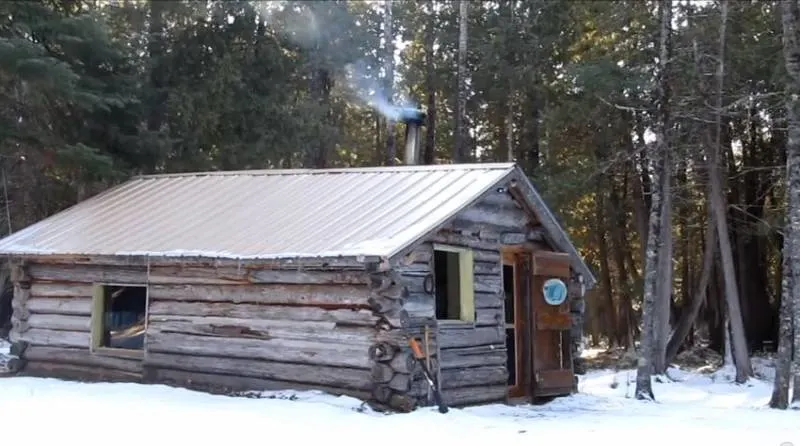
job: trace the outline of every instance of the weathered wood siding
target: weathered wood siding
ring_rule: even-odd
[[[375,292],[385,280],[364,270],[316,271],[260,270],[189,267],[135,267],[88,265],[28,264],[14,290],[12,341],[26,347],[22,355],[29,374],[85,379],[115,379],[167,383],[222,391],[312,388],[369,398],[382,371],[369,356],[370,347],[382,342],[401,343],[392,339],[391,324],[375,310],[376,296],[389,293]],[[97,282],[149,285],[149,315],[143,358],[124,358],[90,351],[91,335],[92,285]]]
[[[503,246],[525,244],[537,249],[550,249],[542,240],[541,231],[509,193],[494,193],[457,215],[454,220],[412,251],[396,268],[408,286],[408,295],[404,308],[413,320],[429,320],[436,333],[435,359],[434,363],[445,401],[453,406],[506,401],[508,389],[507,356],[505,338],[505,304],[502,276],[502,257],[501,250]],[[474,271],[475,322],[448,321],[436,321],[435,297],[430,285],[425,290],[425,280],[433,271],[433,247],[436,243],[469,248],[473,251]],[[420,377],[414,382],[419,387],[427,387]],[[580,326],[574,331],[580,340]],[[575,290],[574,284],[570,283],[570,292]]]
[[[425,288],[425,278],[432,274],[433,246],[437,243],[473,249],[474,273],[475,322],[447,321],[435,321],[437,336],[436,369],[445,402],[452,405],[464,405],[505,400],[507,389],[506,348],[505,341],[501,251],[502,238],[525,240],[527,217],[508,194],[498,194],[475,205],[459,214],[456,219],[414,250],[409,257],[414,261],[396,267],[410,287],[405,308],[412,317],[435,319],[435,295]]]

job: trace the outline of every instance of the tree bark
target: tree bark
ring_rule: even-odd
[[[614,291],[611,277],[608,242],[607,243],[608,226],[604,217],[606,208],[605,201],[603,196],[605,186],[601,176],[597,184],[598,188],[595,197],[597,213],[597,226],[595,229],[599,251],[599,258],[601,269],[601,283],[603,290],[604,303],[599,305],[600,313],[603,317],[601,322],[602,332],[607,335],[610,346],[614,344],[614,333],[617,327],[616,318],[616,311],[613,296]]]
[[[666,353],[670,330],[670,319],[673,288],[673,247],[672,224],[672,158],[670,154],[669,132],[665,130],[664,137],[662,159],[663,170],[662,175],[661,229],[662,233],[660,237],[662,247],[658,255],[658,282],[656,286],[658,309],[655,316],[655,339],[653,362],[655,374],[665,374],[667,369]]]
[[[467,161],[467,143],[466,120],[466,104],[467,100],[466,81],[467,35],[468,37],[468,12],[469,2],[465,1],[459,3],[459,31],[457,65],[457,87],[456,110],[455,135],[453,159],[454,163],[462,163]]]
[[[385,71],[384,88],[387,101],[391,104],[393,103],[394,78],[394,52],[393,15],[392,17],[393,4],[393,0],[386,0],[384,4],[385,11],[384,22],[384,40],[385,38],[384,67]],[[397,156],[396,152],[395,135],[395,123],[392,119],[387,119],[386,124],[386,164],[391,166],[395,164]]]
[[[705,244],[701,271],[697,286],[691,302],[683,312],[667,345],[666,359],[669,364],[676,356],[681,346],[689,334],[706,299],[707,291],[710,279],[715,255],[716,245],[716,232],[713,220],[713,215],[709,215],[709,220],[706,231],[705,239]]]
[[[719,63],[717,73],[717,107],[715,144],[707,146],[707,152],[711,193],[710,199],[719,240],[724,279],[725,295],[731,332],[731,351],[736,370],[736,383],[744,383],[753,373],[748,351],[741,311],[734,261],[728,229],[725,200],[722,189],[723,183],[719,164],[720,160],[719,153],[721,143],[724,70],[724,52],[728,5],[727,0],[721,0],[721,11]]]
[[[664,162],[667,142],[666,137],[669,119],[668,103],[669,99],[666,70],[669,56],[668,46],[671,29],[671,0],[661,0],[659,4],[660,22],[658,105],[658,119],[656,127],[657,143],[649,148],[651,162],[653,166],[653,176],[647,242],[646,247],[642,318],[642,332],[640,341],[641,349],[638,362],[635,393],[635,398],[651,400],[655,399],[652,388],[653,359],[656,348],[658,300],[657,290],[659,261],[663,248],[661,239],[663,219],[661,213],[663,209],[662,200],[663,175],[667,172]]]
[[[782,1],[782,12],[783,42],[785,64],[788,77],[785,99],[785,104],[787,115],[788,137],[786,145],[786,187],[787,215],[784,233],[782,297],[780,317],[780,334],[774,390],[770,403],[771,407],[784,409],[788,406],[792,361],[796,367],[800,361],[800,297],[800,57],[800,6],[797,1]],[[795,375],[794,401],[800,401],[799,378]],[[792,360],[792,349],[794,349],[794,359]]]
[[[432,2],[426,2],[427,15],[428,14],[424,40],[425,52],[425,84],[427,92],[427,97],[425,147],[423,158],[424,164],[433,164],[435,157],[436,114],[436,87],[435,82],[436,76],[435,69],[434,48],[435,38],[436,14],[432,6]]]

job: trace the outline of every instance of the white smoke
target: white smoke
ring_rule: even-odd
[[[376,69],[370,70],[366,62],[362,59],[344,66],[346,90],[353,98],[376,111],[389,120],[397,121],[403,116],[403,109],[418,108],[417,104],[402,93],[396,93],[390,98]],[[322,19],[310,8],[304,5],[299,6],[290,2],[282,2],[279,7],[261,8],[262,17],[266,20],[271,21],[273,15],[284,8],[291,8],[290,13],[283,15],[282,26],[283,35],[296,44],[307,49],[317,49],[324,40],[332,41],[345,34],[345,30]]]

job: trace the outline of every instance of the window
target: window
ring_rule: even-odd
[[[474,321],[475,317],[473,274],[473,255],[470,249],[465,248],[434,245],[434,281],[436,301],[436,317],[440,320],[451,320]]]
[[[115,285],[95,285],[94,289],[92,319],[92,345],[94,349],[142,350],[144,337],[147,305],[147,288],[143,286]]]

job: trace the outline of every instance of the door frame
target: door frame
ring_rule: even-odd
[[[531,326],[530,311],[529,280],[525,277],[529,275],[532,250],[524,246],[515,245],[501,247],[501,268],[510,265],[513,266],[514,324],[515,371],[516,381],[514,385],[508,385],[508,398],[531,398],[532,349],[533,345],[530,338]],[[503,316],[503,330],[506,331],[505,310]],[[527,260],[528,268],[524,268]],[[504,295],[504,309],[505,307],[505,293]],[[504,273],[501,269],[501,278]]]

